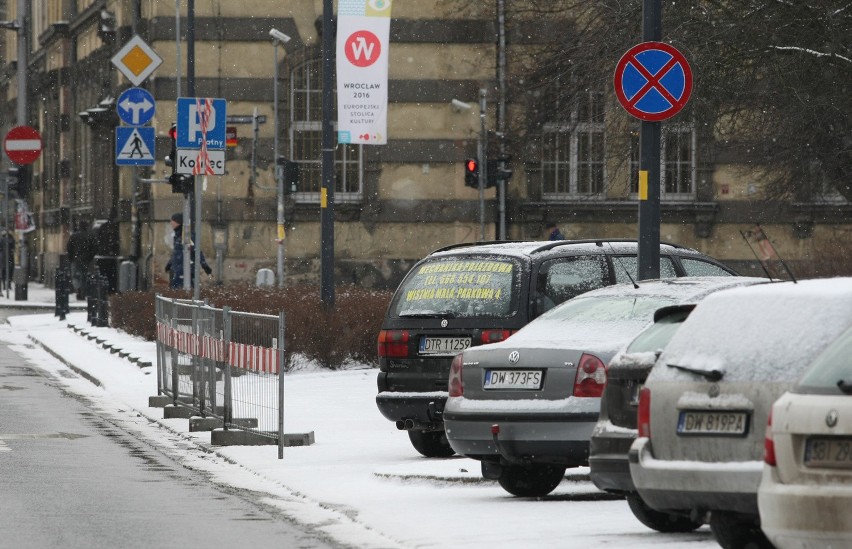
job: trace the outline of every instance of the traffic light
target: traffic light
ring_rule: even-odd
[[[28,166],[24,165],[24,166],[13,165],[8,168],[7,175],[7,182],[9,193],[16,193],[18,197],[23,197],[27,195],[29,178]]]
[[[169,182],[172,187],[172,193],[178,193],[185,194],[192,191],[193,176],[191,176],[177,173],[177,150],[176,146],[177,132],[176,124],[172,124],[169,130],[169,136],[171,141],[170,154],[165,157],[164,161],[167,166],[172,168],[172,172],[168,179]]]
[[[277,167],[284,184],[284,194],[290,194],[297,191],[300,177],[300,171],[299,164],[283,156],[277,156]]]
[[[475,158],[470,158],[465,161],[464,167],[465,171],[465,186],[476,188],[479,188],[479,161]]]

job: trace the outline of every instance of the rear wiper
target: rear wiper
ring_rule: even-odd
[[[429,312],[405,313],[401,313],[398,317],[407,318],[429,318],[433,317],[444,318],[456,318],[456,313],[452,311],[427,311]]]
[[[842,379],[837,382],[838,388],[845,394],[852,395],[852,381],[847,381]]]
[[[708,370],[672,364],[668,363],[667,366],[673,368],[695,374],[699,375],[705,378],[709,381],[714,382],[720,381],[724,377],[724,372],[717,369]]]

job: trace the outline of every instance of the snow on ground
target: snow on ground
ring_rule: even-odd
[[[645,528],[633,517],[624,501],[597,490],[588,480],[586,468],[569,470],[563,483],[546,498],[514,498],[493,482],[481,479],[478,462],[466,458],[424,459],[409,445],[408,438],[380,415],[375,406],[376,370],[356,367],[343,371],[308,369],[285,376],[285,432],[292,433],[315,432],[315,445],[284,449],[284,460],[277,459],[277,446],[212,447],[209,433],[189,433],[187,419],[163,419],[163,409],[148,407],[148,397],[156,394],[156,369],[138,366],[146,361],[156,365],[155,345],[110,328],[86,328],[120,349],[132,350],[139,363],[120,357],[69,328],[69,324],[87,326],[85,312],[73,312],[62,322],[48,310],[45,314],[11,317],[9,325],[0,325],[0,339],[67,389],[88,399],[114,423],[176,457],[186,466],[206,473],[214,482],[260,493],[264,503],[346,545],[361,548],[440,548],[549,547],[572,548],[603,547],[657,548],[664,546],[717,547],[707,526],[691,534],[664,535]],[[30,284],[28,306],[53,302],[53,291]],[[0,306],[22,306],[0,294]]]

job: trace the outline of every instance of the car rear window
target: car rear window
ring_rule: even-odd
[[[638,279],[638,272],[637,270],[638,260],[637,256],[613,256],[612,258],[614,271],[616,280],[616,283],[627,283]],[[675,278],[677,274],[672,259],[666,256],[661,256],[659,266],[660,279],[671,278]],[[629,273],[629,278],[626,273]]]
[[[843,394],[839,386],[840,381],[847,385],[852,385],[852,348],[852,329],[849,329],[816,358],[811,366],[801,380],[795,392],[812,392],[834,394]]]
[[[674,366],[690,368],[694,370],[722,371],[726,382],[796,382],[810,362],[840,334],[852,324],[852,311],[846,294],[816,290],[801,283],[797,285],[787,284],[759,285],[718,292],[702,300],[672,338],[651,374],[656,379],[694,380],[696,375],[684,372]]]
[[[719,266],[709,262],[696,259],[686,258],[681,257],[681,263],[687,276],[733,276],[731,273]]]
[[[683,310],[668,315],[662,318],[644,331],[632,341],[627,350],[632,353],[637,352],[655,352],[664,348],[689,314],[690,310]]]
[[[517,310],[518,277],[519,263],[510,259],[487,257],[466,257],[462,258],[437,258],[423,262],[405,279],[397,291],[397,296],[393,313],[399,317],[427,316],[472,317],[505,317],[513,315]]]

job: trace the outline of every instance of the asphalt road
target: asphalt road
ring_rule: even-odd
[[[20,548],[140,548],[177,547],[220,548],[259,547],[316,548],[335,547],[267,508],[252,493],[220,488],[202,474],[189,470],[121,427],[121,420],[60,389],[46,373],[24,362],[7,344],[0,344],[0,546]],[[9,313],[0,313],[0,323]],[[76,376],[69,370],[62,375]]]

